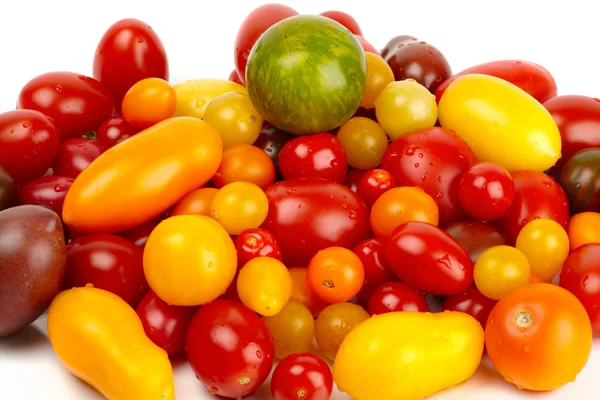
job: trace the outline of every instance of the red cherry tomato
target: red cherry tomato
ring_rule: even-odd
[[[236,69],[234,69],[230,74],[228,78],[228,80],[239,84],[245,86],[244,82],[241,80],[239,75]]]
[[[388,190],[397,186],[395,179],[389,171],[381,169],[373,169],[367,171],[363,176],[358,184],[357,193],[362,200],[369,206],[372,206],[379,197]]]
[[[104,147],[97,141],[80,138],[72,138],[64,142],[60,145],[56,160],[53,168],[54,174],[74,178],[76,178],[88,165],[105,151]]]
[[[83,287],[90,283],[95,287],[109,291],[119,296],[132,306],[136,306],[148,289],[142,265],[142,251],[126,239],[112,234],[92,234],[72,241],[67,247],[67,259],[65,279],[63,287],[67,289],[75,287]]]
[[[274,359],[274,343],[265,323],[256,313],[240,303],[223,299],[218,299],[203,306],[196,312],[188,329],[185,347],[189,361],[197,377],[212,394],[232,398],[237,398],[249,395],[261,386],[270,374]]]
[[[136,311],[143,325],[145,333],[155,344],[163,349],[170,355],[181,352],[184,348],[187,329],[196,311],[196,307],[186,307],[169,305],[150,290],[142,299],[136,309]]]
[[[98,43],[93,63],[93,76],[101,82],[112,95],[119,110],[124,96],[131,86],[142,79],[152,77],[160,78],[169,81],[169,70],[167,57],[165,49],[160,39],[150,26],[139,20],[130,18],[118,21],[109,27]]]
[[[281,150],[279,160],[279,167],[283,177],[287,180],[295,178],[321,178],[330,180],[339,183],[343,183],[347,170],[347,158],[341,142],[336,136],[328,133],[319,133],[315,134],[297,137],[286,143]]]
[[[331,371],[329,365],[319,357],[309,353],[290,354],[282,360],[281,360],[273,372],[271,383],[271,392],[274,400],[329,400],[333,389],[333,380]]]
[[[382,284],[374,291],[368,304],[368,311],[370,315],[375,315],[398,311],[429,312],[429,307],[424,295],[402,282],[396,281]]]
[[[237,237],[234,243],[237,251],[238,263],[238,268],[240,268],[253,258],[260,257],[271,257],[281,261],[282,259],[281,252],[274,235],[270,232],[261,228],[253,228],[242,231]]]
[[[366,306],[368,304],[374,290],[382,284],[393,281],[398,279],[395,273],[389,267],[385,258],[384,249],[385,249],[383,240],[378,238],[371,238],[363,241],[356,246],[353,251],[360,259],[363,265],[365,278],[363,285],[357,296],[358,300]]]
[[[144,249],[149,236],[154,229],[163,219],[163,216],[149,221],[138,226],[122,232],[118,235],[128,240],[136,246],[142,250]]]
[[[52,120],[40,112],[32,110],[14,110],[0,114],[0,165],[9,176],[17,183],[26,183],[32,180],[43,176],[51,165],[58,151],[60,140],[60,134]]]
[[[104,121],[97,130],[97,140],[106,150],[128,138],[136,134],[139,130],[130,125],[123,116],[114,116]]]
[[[21,189],[20,198],[22,204],[42,204],[50,208],[62,217],[62,210],[66,194],[75,179],[62,176],[45,176],[30,182]]]
[[[339,23],[348,29],[352,33],[356,35],[363,35],[362,31],[357,21],[350,15],[342,11],[332,10],[326,11],[321,13],[320,15],[331,19]]]
[[[469,255],[474,264],[484,251],[492,247],[507,244],[506,238],[497,228],[492,225],[477,221],[458,221],[447,226],[445,230],[448,234],[454,238]]]
[[[458,193],[459,202],[463,210],[472,218],[483,221],[491,221],[499,218],[506,214],[511,205],[515,195],[515,185],[509,172],[503,167],[499,165],[487,162],[483,162],[470,167],[462,176],[459,182]]]
[[[361,45],[364,51],[367,52],[373,53],[379,56],[381,55],[379,51],[368,41],[363,37],[361,35],[355,34],[355,36]]]
[[[357,193],[359,184],[362,179],[362,177],[366,174],[367,170],[353,169],[348,171],[345,177],[343,184],[355,193]]]
[[[490,314],[497,301],[489,299],[479,292],[479,290],[474,286],[472,286],[463,293],[448,296],[443,303],[443,310],[464,312],[472,316],[485,328],[489,314]]]

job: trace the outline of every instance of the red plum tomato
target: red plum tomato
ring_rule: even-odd
[[[271,392],[274,400],[329,400],[333,389],[333,380],[331,371],[329,365],[322,359],[310,353],[299,353],[290,355],[281,360],[273,372],[271,383]]]
[[[238,73],[236,69],[234,69],[230,74],[228,78],[229,81],[237,83],[245,86],[244,82],[240,79],[240,75]]]
[[[445,230],[451,236],[455,239],[468,254],[474,264],[483,251],[493,247],[507,244],[505,236],[493,225],[478,221],[457,221],[447,226]]]
[[[131,125],[121,116],[114,116],[104,121],[97,130],[97,140],[106,150],[128,138],[136,134],[139,130]]]
[[[62,217],[62,210],[66,194],[74,181],[73,178],[62,176],[45,176],[30,182],[22,188],[20,196],[21,204],[41,204],[50,208]]]
[[[164,219],[160,217],[149,221],[128,230],[120,232],[118,235],[128,240],[136,246],[142,250],[144,249],[149,236],[157,225]]]
[[[362,35],[362,31],[357,21],[350,15],[342,11],[335,10],[326,11],[321,13],[320,15],[334,20],[342,25],[346,28],[353,34],[358,35]]]
[[[237,252],[238,264],[238,268],[240,268],[253,258],[260,257],[269,257],[274,258],[280,261],[282,260],[281,252],[277,243],[275,236],[267,230],[260,228],[251,228],[243,231],[236,237],[234,242]]]
[[[357,193],[367,206],[372,206],[379,197],[388,190],[397,186],[395,179],[389,171],[381,169],[373,169],[367,171],[363,176],[360,181],[357,189]]]
[[[53,168],[54,174],[68,177],[75,178],[94,160],[102,154],[105,150],[103,146],[97,141],[80,138],[73,138],[61,143]]]
[[[396,274],[391,270],[386,261],[384,252],[385,248],[383,240],[378,238],[371,238],[363,241],[356,246],[353,251],[360,259],[363,265],[364,271],[364,282],[357,296],[358,300],[364,305],[368,305],[369,301],[374,290],[382,284],[397,280]]]
[[[374,291],[368,304],[368,311],[370,315],[375,315],[399,311],[429,312],[429,307],[424,295],[402,282],[396,281],[382,284]]]
[[[442,308],[445,311],[458,311],[466,313],[472,316],[485,328],[487,321],[489,315],[497,302],[486,297],[474,286],[472,286],[463,293],[452,295],[447,297],[444,302]]]

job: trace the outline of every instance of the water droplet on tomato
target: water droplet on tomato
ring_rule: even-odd
[[[14,133],[15,131],[15,129],[11,129],[10,132],[10,133]]]
[[[553,186],[552,182],[544,180],[542,181],[545,186],[547,187],[551,187]]]
[[[524,347],[524,352],[527,353],[530,351],[530,348],[527,346]]]
[[[423,153],[419,153],[418,156],[419,158],[423,158],[424,157]]]
[[[139,37],[137,40],[138,43],[143,43],[144,42],[143,38]]]
[[[198,99],[195,104],[196,109],[197,108],[201,108],[205,106],[206,102],[204,99]]]
[[[585,289],[589,282],[590,277],[588,276],[590,275],[585,275],[582,279],[581,283],[582,287],[583,288]]]
[[[56,184],[54,187],[54,191],[58,193],[65,191],[66,189],[65,185],[60,184]]]
[[[31,123],[27,122],[25,122],[22,124],[23,128],[29,128],[31,125]]]
[[[443,197],[443,193],[442,192],[438,192],[435,196],[435,198],[440,199]]]
[[[210,389],[210,391],[212,394],[216,394],[218,392],[218,388],[214,386],[213,385]],[[201,379],[198,376],[196,377],[199,379]]]
[[[62,93],[63,89],[64,88],[60,85],[57,85],[55,88],[56,92],[61,93]]]
[[[416,168],[418,168],[420,164],[419,163],[415,163],[414,166]]]
[[[342,204],[342,206],[344,209],[348,209],[348,205],[346,204]]]
[[[442,177],[439,175],[437,175],[437,181],[440,183],[442,183]]]
[[[338,161],[334,159],[335,160],[331,160],[330,162],[330,166],[332,167],[336,167],[340,164],[339,163]]]
[[[505,379],[507,382],[511,383],[515,382],[514,381],[511,377],[507,376],[506,375]]]
[[[333,200],[335,198],[334,195],[330,194],[329,197],[329,198]]]
[[[413,156],[418,148],[419,147],[413,146],[408,148],[405,151],[405,155],[409,156]]]
[[[297,208],[300,209],[302,208],[302,204],[298,204]]]
[[[77,141],[76,146],[81,148],[85,147],[86,144],[83,142],[78,142]]]
[[[288,189],[287,192],[287,194],[295,194],[296,192],[296,190],[294,189]]]
[[[78,79],[83,80],[85,80],[85,76],[83,75],[78,75]]]
[[[271,153],[273,151],[272,148],[268,147],[264,150],[267,152]]]
[[[210,260],[207,264],[207,266],[210,270],[211,269],[214,267],[214,263],[211,261]]]
[[[262,357],[262,353],[258,350],[257,349],[256,354],[257,358],[261,359]]]
[[[357,217],[355,212],[354,211],[350,211],[349,213],[349,217],[351,220],[355,220]]]
[[[154,334],[156,330],[155,327],[150,327],[150,334]]]

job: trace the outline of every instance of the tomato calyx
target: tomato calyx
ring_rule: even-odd
[[[305,399],[308,393],[308,391],[304,388],[298,388],[295,392],[295,398],[298,400],[300,400]]]
[[[517,313],[517,314],[515,318],[515,322],[518,327],[523,331],[532,326],[533,322],[533,316],[531,312],[527,310],[522,310]]]
[[[257,248],[259,243],[258,242],[257,238],[253,236],[248,236],[245,240],[245,245],[252,249],[253,249]]]
[[[98,138],[97,133],[94,131],[90,131],[82,135],[83,140],[84,139],[91,140],[97,140]]]
[[[322,284],[328,288],[334,288],[335,286],[334,282],[333,281],[328,279],[328,280],[323,281],[323,283]]]

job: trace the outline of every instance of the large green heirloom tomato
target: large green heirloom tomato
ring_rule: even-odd
[[[366,60],[364,52],[356,37],[347,29],[340,24],[326,17],[307,15],[300,15],[287,18],[270,27],[254,45],[248,59],[246,74],[248,92],[253,104],[261,115],[274,126],[282,130],[299,135],[328,131],[337,127],[352,117],[358,108],[363,95],[366,83]]]

